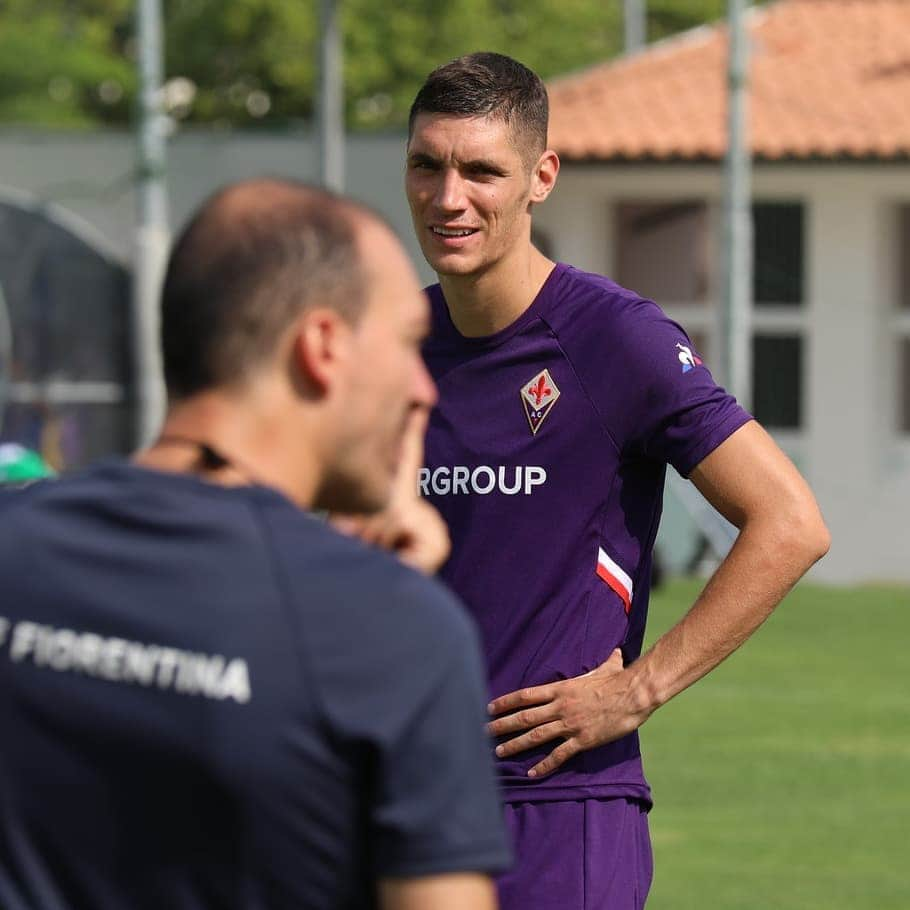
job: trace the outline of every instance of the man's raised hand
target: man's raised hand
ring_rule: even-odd
[[[423,465],[424,443],[429,414],[426,408],[415,408],[411,414],[405,436],[401,461],[388,506],[380,512],[373,515],[330,515],[330,522],[343,533],[358,537],[367,543],[391,551],[407,564],[427,574],[434,574],[448,558],[451,546],[447,526],[435,508],[418,494],[418,472]]]

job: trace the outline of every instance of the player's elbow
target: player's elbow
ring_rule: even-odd
[[[830,533],[812,494],[793,504],[782,518],[781,527],[781,544],[792,558],[804,567],[803,571],[807,570],[824,556],[829,550],[831,543]]]
[[[829,529],[819,514],[819,521],[816,530],[815,544],[816,548],[813,562],[816,562],[825,556],[830,549],[831,543],[831,535]]]
[[[831,542],[830,532],[820,514],[816,518],[807,523],[801,533],[803,544],[803,550],[809,566],[813,565],[827,554],[830,548]]]

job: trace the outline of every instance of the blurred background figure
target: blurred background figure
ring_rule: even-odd
[[[15,443],[2,443],[0,447],[0,484],[21,484],[55,475],[53,470],[44,460],[40,454]]]

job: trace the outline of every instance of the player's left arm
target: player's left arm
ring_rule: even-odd
[[[518,734],[497,748],[497,755],[507,756],[558,738],[564,741],[529,772],[530,777],[550,773],[579,752],[607,743],[637,729],[656,709],[717,666],[760,626],[790,589],[829,548],[829,535],[813,495],[800,473],[759,424],[752,420],[736,431],[692,470],[690,477],[709,502],[741,531],[734,545],[687,614],[642,657],[624,669],[618,649],[604,664],[584,676],[510,693],[490,703],[490,714],[502,715],[489,726],[495,736]]]

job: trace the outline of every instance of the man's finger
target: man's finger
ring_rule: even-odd
[[[380,547],[384,546],[383,541],[390,533],[394,528],[394,517],[387,512],[383,512],[366,519],[359,535],[363,541],[372,546]]]
[[[429,419],[429,409],[422,407],[415,407],[409,416],[406,430],[403,441],[402,454],[397,477],[400,484],[408,486],[406,492],[416,496],[419,470],[423,467],[425,438]]]
[[[336,513],[330,513],[328,517],[329,523],[338,531],[348,536],[359,536],[365,522],[364,516]]]
[[[534,778],[544,776],[551,773],[575,755],[582,750],[573,740],[568,740],[555,749],[542,761],[531,768],[528,772],[528,776]]]
[[[541,704],[551,701],[555,695],[554,685],[546,685],[542,686],[531,687],[518,690],[499,697],[488,704],[488,712],[493,716],[513,711],[526,706]]]
[[[490,722],[487,726],[487,731],[493,736],[498,737],[530,729],[558,718],[558,709],[551,703],[537,707],[515,712]]]
[[[557,720],[537,727],[496,747],[496,755],[501,758],[508,757],[538,746],[564,735],[566,731],[563,723]]]

